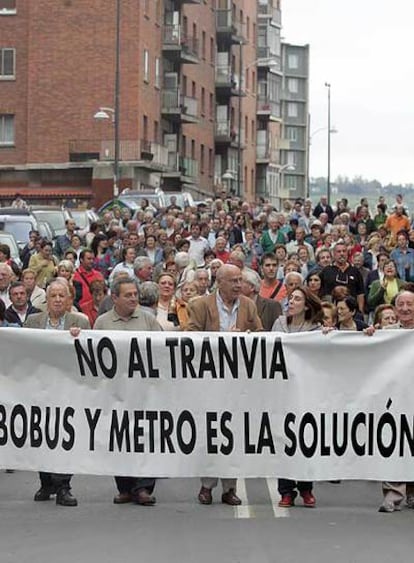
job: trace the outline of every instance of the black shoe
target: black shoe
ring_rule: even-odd
[[[76,498],[72,496],[72,495],[69,489],[61,489],[57,492],[56,499],[56,503],[57,505],[66,506],[77,506],[78,503]]]
[[[52,490],[52,489],[44,487],[42,487],[35,493],[34,497],[34,501],[46,501],[50,500],[50,496],[56,492]]]

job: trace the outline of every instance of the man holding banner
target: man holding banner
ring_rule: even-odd
[[[79,333],[80,329],[90,329],[89,321],[84,314],[67,312],[67,307],[70,296],[70,290],[66,279],[58,278],[49,284],[46,291],[47,312],[34,313],[28,316],[23,326],[26,328],[30,328],[52,330],[70,330],[71,334],[76,337]],[[72,475],[68,474],[61,474],[45,472],[39,472],[41,486],[34,496],[34,501],[45,501],[49,500],[51,495],[56,494],[56,504],[64,506],[77,506],[77,500],[70,492],[71,489],[70,482]]]
[[[256,307],[253,301],[241,294],[242,284],[242,272],[237,266],[226,264],[219,268],[216,279],[217,285],[217,293],[195,299],[188,304],[189,319],[187,330],[192,331],[214,331],[227,332],[234,331],[241,332],[262,330],[262,325],[257,313]],[[236,479],[222,479],[223,494],[222,495],[222,503],[234,506],[240,505],[242,501],[236,494]],[[197,498],[201,504],[207,505],[212,504],[212,489],[217,486],[218,478],[214,477],[205,477],[200,480],[202,485]]]
[[[126,277],[118,277],[111,286],[111,295],[114,305],[112,309],[97,318],[93,329],[102,330],[155,331],[163,330],[153,314],[143,310],[139,307],[139,291],[137,279]],[[130,477],[116,476],[115,479],[118,490],[118,494],[114,497],[113,502],[119,504],[133,503],[146,506],[153,506],[156,502],[156,498],[152,494],[155,484],[155,478],[139,477]]]

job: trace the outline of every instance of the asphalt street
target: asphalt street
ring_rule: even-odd
[[[414,546],[414,511],[407,508],[398,513],[388,514],[377,513],[381,498],[380,484],[371,482],[317,483],[314,490],[318,505],[313,510],[299,505],[289,509],[278,509],[277,504],[276,479],[240,480],[238,490],[244,501],[243,506],[234,508],[220,504],[220,489],[215,490],[215,503],[210,506],[200,506],[196,500],[199,484],[197,479],[159,479],[156,489],[157,504],[154,508],[131,505],[113,505],[112,500],[115,490],[113,479],[106,477],[74,476],[72,486],[80,505],[74,509],[57,506],[54,501],[36,503],[31,499],[38,486],[37,474],[26,472],[7,473],[0,471],[0,563],[112,563],[117,562],[130,563],[208,563],[295,563],[301,561],[325,563],[406,562],[411,560]]]

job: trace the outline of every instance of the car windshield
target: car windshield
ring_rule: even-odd
[[[65,222],[65,214],[61,211],[39,211],[35,210],[33,212],[36,217],[40,220],[48,222],[52,226],[55,231],[66,231]]]
[[[87,212],[81,211],[75,211],[71,210],[71,214],[73,218],[74,218],[76,222],[76,226],[80,229],[84,229],[88,227],[89,225],[89,221],[88,217]]]
[[[29,238],[29,232],[33,229],[33,225],[30,221],[26,222],[22,221],[16,222],[11,221],[7,221],[3,226],[9,233],[13,234],[16,240],[20,246],[24,245],[28,242]]]
[[[0,243],[2,244],[6,244],[8,245],[10,249],[11,257],[16,261],[19,257],[19,250],[16,244],[16,242],[14,238],[7,233],[0,233]]]

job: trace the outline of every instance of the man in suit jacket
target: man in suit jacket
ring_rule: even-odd
[[[62,278],[58,278],[50,283],[46,291],[47,310],[45,312],[35,313],[28,316],[23,326],[26,328],[33,328],[49,330],[69,330],[73,336],[78,336],[80,329],[91,329],[87,316],[80,313],[72,313],[67,311],[70,294],[69,286],[66,280]],[[56,494],[56,504],[64,506],[77,506],[77,500],[72,495],[70,491],[70,481],[72,476],[68,474],[61,474],[45,472],[39,472],[41,486],[34,496],[34,501],[44,501],[49,500],[51,495]]]
[[[226,264],[219,268],[216,279],[217,289],[215,294],[195,299],[188,304],[189,321],[187,327],[188,331],[220,331],[224,332],[235,331],[257,331],[262,330],[262,324],[258,316],[256,307],[252,300],[241,294],[242,282],[242,272],[237,266]],[[234,506],[241,504],[241,500],[236,494],[236,479],[222,479],[223,494],[221,502]],[[199,503],[208,505],[212,503],[212,489],[218,484],[218,479],[214,477],[206,477],[201,479],[202,485],[198,497]]]
[[[322,213],[326,213],[328,216],[328,222],[332,224],[334,217],[334,213],[332,208],[328,203],[327,197],[323,195],[320,199],[320,201],[316,206],[313,212],[314,217],[318,219],[321,214]]]
[[[282,308],[280,303],[272,299],[263,298],[259,295],[261,284],[261,279],[257,272],[246,268],[242,273],[242,291],[243,295],[251,299],[256,305],[258,315],[265,331],[271,331],[274,322],[282,313]]]

